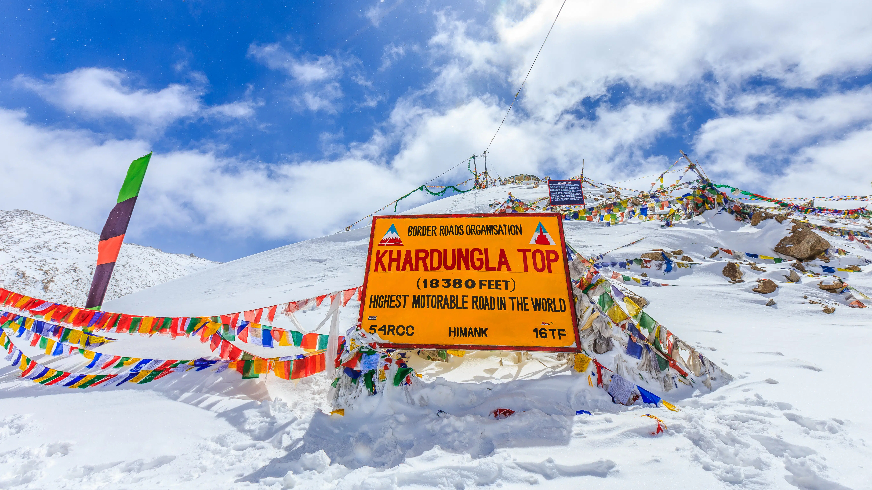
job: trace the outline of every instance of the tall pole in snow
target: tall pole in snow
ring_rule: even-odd
[[[117,203],[111,211],[102,231],[98,245],[98,253],[97,264],[85,308],[97,310],[101,308],[128,225],[152,154],[150,153],[131,163],[121,189],[118,196]]]

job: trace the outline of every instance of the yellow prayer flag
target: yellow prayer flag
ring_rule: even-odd
[[[664,400],[661,400],[661,402],[665,408],[678,413],[679,409],[677,407],[670,403]]]
[[[286,331],[282,330],[280,333],[279,345],[282,346],[291,346],[293,345],[290,339],[289,333]]]
[[[344,416],[344,409],[343,409],[339,408],[341,409],[336,409],[332,411],[330,415],[337,415]]]
[[[451,355],[459,357],[464,357],[466,352],[463,350],[447,350],[446,352]]]
[[[218,322],[211,322],[205,327],[205,335],[202,337],[206,338],[210,337],[218,331],[222,327],[222,323]]]
[[[141,370],[134,378],[129,381],[132,383],[138,383],[141,381],[153,371],[149,370]]]
[[[153,323],[155,319],[154,317],[144,317],[141,321],[138,329],[138,333],[143,334],[147,334],[151,332],[151,328]]]
[[[642,311],[629,297],[625,297],[624,300],[629,316],[634,317],[638,315]]]
[[[257,374],[263,374],[267,373],[268,363],[266,359],[262,358],[255,358],[253,362],[254,372]]]
[[[88,359],[93,360],[95,356],[95,353],[96,352],[87,350],[83,352],[83,356]]]
[[[586,372],[591,362],[591,358],[583,353],[575,353],[574,366],[575,371],[581,373]]]
[[[80,339],[82,335],[82,332],[77,330],[71,330],[67,341],[72,344],[78,344],[80,343]]]
[[[618,324],[625,320],[629,318],[625,312],[616,304],[613,304],[606,313],[612,321],[616,324]]]
[[[598,311],[594,311],[589,317],[585,323],[582,327],[581,330],[586,330],[586,329],[590,328],[594,320],[599,316],[599,312]]]
[[[46,339],[46,345],[45,354],[50,356],[52,352],[56,343],[53,339],[47,338]]]
[[[40,377],[33,380],[33,381],[37,382],[41,382],[55,375],[59,371],[50,368],[44,375]]]
[[[89,375],[87,376],[86,376],[76,383],[70,386],[70,388],[77,388],[81,385],[91,380],[98,375]]]
[[[32,318],[27,318],[24,323],[25,328],[29,330],[31,329],[34,322],[34,319]]]

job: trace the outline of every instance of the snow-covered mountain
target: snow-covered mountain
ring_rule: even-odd
[[[84,305],[96,264],[99,235],[87,230],[52,220],[44,216],[25,210],[0,211],[0,286],[18,292],[40,298],[72,305]],[[186,255],[165,253],[154,248],[125,243],[122,247],[106,296],[107,301],[211,267],[217,264],[208,260]]]

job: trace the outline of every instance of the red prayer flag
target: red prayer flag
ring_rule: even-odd
[[[305,350],[317,350],[318,340],[319,334],[315,333],[307,333],[302,337],[301,346],[299,346]]]
[[[342,292],[342,306],[346,306],[347,304],[357,292],[357,288],[351,288],[353,289],[349,289]]]
[[[243,312],[243,316],[245,322],[254,323],[255,311],[253,310],[248,310]]]
[[[278,305],[274,305],[269,308],[268,315],[268,321],[269,321],[271,325],[274,321],[277,308]]]
[[[211,336],[210,347],[210,349],[214,352],[220,345],[223,339],[216,333]]]
[[[255,315],[252,321],[254,323],[255,323],[259,324],[261,320],[263,313],[264,308],[259,308],[261,309],[256,310]]]
[[[228,357],[229,360],[239,360],[242,356],[243,353],[241,349],[231,344],[231,346]]]
[[[220,345],[221,349],[219,357],[222,359],[230,360],[230,352],[232,347],[231,343],[225,340],[222,340]]]
[[[325,295],[321,295],[316,297],[316,306],[320,306],[323,301],[328,295],[326,293]]]

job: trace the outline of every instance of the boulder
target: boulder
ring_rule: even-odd
[[[827,314],[831,314],[835,312],[835,308],[830,306],[823,306],[823,312]]]
[[[729,279],[734,283],[743,282],[742,278],[743,274],[740,269],[738,264],[734,262],[730,262],[722,269],[722,274]]]
[[[769,294],[775,291],[778,287],[775,282],[769,279],[760,279],[757,286],[752,291],[762,294]]]
[[[802,260],[809,260],[816,257],[824,252],[831,246],[829,242],[813,231],[808,225],[801,223],[795,223],[789,235],[781,239],[774,248],[774,252]]]
[[[800,282],[801,278],[795,271],[791,269],[787,275],[784,275],[785,279],[789,282],[794,283]]]
[[[837,280],[831,284],[825,284],[822,282],[819,283],[819,289],[832,293],[837,293],[843,290],[845,287],[844,282],[843,284],[841,280]]]
[[[775,300],[771,298],[770,298],[768,302],[764,305],[767,306],[775,306],[776,304]]]
[[[794,268],[802,272],[806,272],[806,270],[802,263],[801,262],[797,260],[792,264],[790,265]]]
[[[661,252],[647,252],[640,255],[642,259],[656,260],[660,260],[660,261],[664,260],[663,257],[663,253]]]

